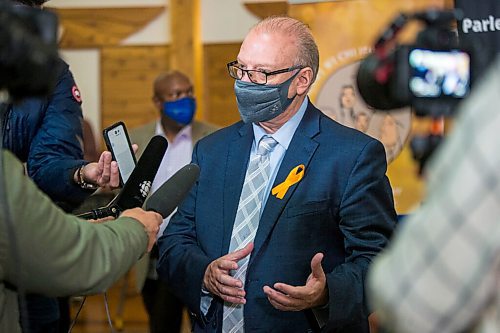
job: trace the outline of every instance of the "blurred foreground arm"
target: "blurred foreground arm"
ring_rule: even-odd
[[[376,259],[369,273],[369,296],[382,326],[389,328],[393,332],[441,332],[496,331],[500,325],[499,309],[500,305],[500,294],[498,286],[500,275],[500,225],[497,220],[500,215],[500,155],[498,149],[500,138],[500,114],[497,107],[500,101],[500,57],[481,82],[477,82],[476,90],[461,106],[453,132],[447,139],[429,169],[430,175],[427,201],[416,213],[409,217],[396,235],[388,250]]]
[[[66,296],[76,294],[90,294],[102,292],[108,288],[134,264],[146,250],[151,248],[162,219],[158,213],[146,212],[138,208],[126,211],[117,220],[98,224],[94,224],[65,213],[53,204],[49,198],[36,188],[35,184],[23,174],[23,166],[9,153],[5,151],[3,171],[5,175],[8,202],[18,246],[14,249],[10,246],[4,220],[0,225],[1,231],[0,253],[6,253],[0,259],[5,274],[1,278],[14,286],[21,285],[29,292],[35,292],[50,296]],[[13,250],[17,251],[21,263],[13,262]],[[15,276],[19,266],[21,271],[21,277]]]

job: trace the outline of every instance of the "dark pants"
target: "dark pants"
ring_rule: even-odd
[[[25,299],[27,307],[25,311],[21,311],[21,324],[23,333],[59,333],[59,310],[57,298],[50,298],[43,296],[32,294],[28,294]],[[28,324],[27,328],[24,324]]]
[[[58,325],[59,327],[59,331],[60,333],[64,333],[68,332],[71,322],[70,303],[69,297],[65,297],[61,298],[58,298],[59,307],[60,313],[60,317]]]
[[[147,279],[146,280],[142,290],[142,296],[149,319],[150,333],[176,333],[180,332],[181,325],[182,321],[183,305],[179,299],[170,292],[165,283],[159,280]]]

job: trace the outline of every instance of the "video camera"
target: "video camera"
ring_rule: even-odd
[[[15,101],[30,96],[44,96],[51,92],[56,82],[56,66],[58,61],[57,40],[57,18],[55,14],[37,9],[21,5],[13,5],[9,0],[0,0],[0,92],[7,96],[3,102],[7,102],[8,98]]]
[[[357,76],[357,82],[360,93],[366,102],[371,106],[380,110],[389,110],[410,106],[414,108],[416,115],[436,117],[451,115],[456,104],[469,94],[471,85],[471,70],[474,59],[472,48],[459,43],[456,33],[450,29],[453,22],[461,18],[461,12],[456,10],[452,11],[429,10],[409,15],[401,14],[395,18],[389,27],[379,38],[374,47],[374,52],[361,62]],[[395,41],[401,29],[411,20],[415,20],[425,23],[425,28],[419,32],[414,45],[400,45]]]

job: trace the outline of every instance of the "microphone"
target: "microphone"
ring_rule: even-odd
[[[160,214],[164,218],[168,217],[184,199],[191,188],[198,179],[200,172],[199,166],[195,164],[188,164],[182,168],[160,186],[146,201],[144,205],[145,210],[150,211],[154,211]]]
[[[120,192],[117,196],[115,203],[122,211],[128,209],[142,206],[149,193],[153,181],[156,175],[168,146],[168,142],[164,137],[157,135],[152,138],[148,144],[132,173]]]
[[[117,195],[107,206],[94,209],[88,212],[76,216],[84,219],[98,219],[109,216],[117,217],[124,210],[137,207],[141,207],[144,203],[149,193],[151,186],[167,149],[168,143],[164,137],[156,135],[152,138],[148,144],[128,179],[121,190]]]

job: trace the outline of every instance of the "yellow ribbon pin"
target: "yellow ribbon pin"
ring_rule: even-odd
[[[277,195],[275,196],[279,199],[283,199],[287,192],[290,187],[297,183],[302,179],[304,175],[305,167],[303,164],[301,164],[292,169],[283,183],[279,184],[272,189],[272,195]]]

